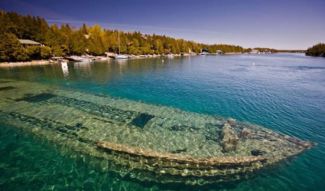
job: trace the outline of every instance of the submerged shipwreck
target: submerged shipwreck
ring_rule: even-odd
[[[107,162],[108,170],[142,181],[151,181],[161,183],[182,183],[190,185],[199,185],[238,180],[261,169],[298,154],[312,147],[313,143],[284,135],[256,125],[213,116],[181,111],[177,109],[163,106],[158,106],[122,99],[117,99],[103,95],[97,95],[60,88],[38,83],[0,79],[0,122],[15,127],[61,147],[67,148],[72,152],[82,153]]]

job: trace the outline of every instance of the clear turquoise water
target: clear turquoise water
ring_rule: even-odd
[[[0,190],[111,190],[252,190],[325,190],[325,59],[308,57],[298,54],[275,54],[267,55],[203,56],[169,59],[155,59],[133,60],[121,62],[98,62],[90,64],[69,63],[67,71],[63,71],[60,65],[41,66],[5,69],[0,67],[0,77],[19,79],[57,85],[88,92],[132,99],[154,104],[171,106],[184,110],[233,118],[262,125],[281,132],[318,143],[316,147],[288,161],[259,173],[251,179],[229,184],[217,185],[201,188],[183,188],[179,185],[169,186],[142,183],[130,180],[102,170],[96,164],[96,160],[85,156],[59,152],[55,146],[0,123]]]

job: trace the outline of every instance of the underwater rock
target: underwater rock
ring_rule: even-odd
[[[251,151],[251,154],[254,156],[260,156],[266,154],[266,152],[258,149],[255,149]]]
[[[231,125],[227,122],[226,122],[223,127],[221,135],[222,139],[221,144],[224,152],[226,152],[235,151],[237,147],[238,141],[239,140],[237,135],[235,131],[232,129]]]
[[[236,120],[232,118],[230,118],[227,120],[227,124],[228,123],[232,126],[236,125]]]
[[[240,133],[240,138],[245,138],[249,137],[250,134],[252,134],[251,130],[245,127],[244,127]]]
[[[3,91],[15,89],[15,87],[11,86],[6,86],[4,87],[0,87],[0,91]]]
[[[81,123],[76,123],[75,127],[78,128],[82,128],[83,124]]]

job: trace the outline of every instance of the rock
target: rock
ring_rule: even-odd
[[[252,133],[251,130],[245,127],[245,129],[244,127],[240,133],[240,137],[242,138],[246,138],[250,136],[249,135]]]
[[[80,128],[84,125],[81,123],[76,123],[75,127],[78,128]]]
[[[258,149],[255,149],[251,151],[251,154],[254,156],[258,156],[266,154],[266,152]]]
[[[237,147],[238,141],[239,140],[237,135],[235,131],[232,129],[231,125],[227,122],[223,125],[221,136],[222,137],[221,144],[223,148],[223,151],[226,152],[235,151]]]
[[[227,124],[228,123],[232,126],[236,125],[236,120],[232,118],[230,118],[227,120]]]

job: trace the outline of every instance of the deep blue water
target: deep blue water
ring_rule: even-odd
[[[233,118],[258,124],[299,138],[316,142],[317,146],[298,156],[289,161],[284,162],[258,174],[252,179],[224,185],[200,188],[206,190],[216,190],[220,189],[233,190],[325,190],[325,58],[319,58],[307,57],[301,54],[275,54],[269,55],[201,56],[169,59],[154,59],[132,60],[120,62],[115,61],[86,64],[69,63],[68,71],[63,71],[60,65],[39,66],[7,69],[0,68],[0,77],[36,81],[99,94],[106,94],[154,104],[174,107],[189,111]],[[2,125],[0,121],[0,173],[0,190],[53,189],[62,189],[129,190],[160,190],[171,189],[180,190],[182,187],[166,187],[162,185],[146,184],[128,180],[109,173],[100,171],[96,167],[89,164],[92,159],[78,156],[74,157],[60,153],[52,146],[45,142],[24,134],[14,128]],[[187,190],[199,188],[183,188]]]

